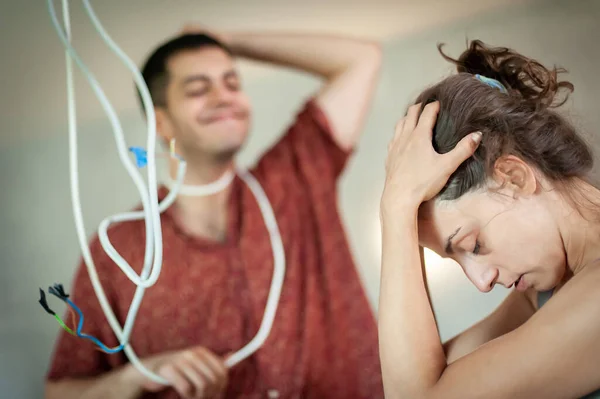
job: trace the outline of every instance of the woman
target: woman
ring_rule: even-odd
[[[487,398],[578,398],[600,389],[600,191],[585,180],[592,165],[592,154],[572,126],[552,109],[566,99],[561,92],[573,90],[571,83],[558,81],[559,70],[551,70],[507,48],[491,48],[475,40],[457,61],[441,54],[457,65],[458,73],[425,90],[397,126],[386,164],[387,180],[381,202],[383,248],[380,305],[380,348],[385,389],[387,398]],[[484,293],[498,284],[514,289],[492,315],[445,344],[441,343],[424,282],[420,246],[428,248],[459,263],[470,280]]]

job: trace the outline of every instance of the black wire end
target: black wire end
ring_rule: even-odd
[[[62,284],[54,284],[54,286],[50,287],[49,288],[49,292],[64,301],[65,299],[69,297],[69,295],[65,293],[64,289]]]
[[[40,293],[40,297],[39,301],[38,301],[45,311],[51,315],[55,316],[55,312],[49,308],[44,291],[41,288],[39,289]]]

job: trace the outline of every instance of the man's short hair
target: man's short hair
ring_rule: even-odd
[[[185,34],[170,40],[164,43],[151,54],[145,63],[142,70],[142,75],[149,89],[151,97],[155,106],[166,107],[166,90],[169,80],[168,61],[175,55],[185,51],[200,49],[206,47],[219,47],[231,56],[232,54],[231,50],[226,46],[215,38],[205,34]],[[138,95],[141,102],[141,96],[138,89]],[[143,110],[143,101],[141,103]]]

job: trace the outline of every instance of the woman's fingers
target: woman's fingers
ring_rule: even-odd
[[[456,145],[454,149],[447,153],[442,155],[442,158],[447,166],[451,174],[465,161],[474,154],[480,143],[482,138],[482,133],[476,132],[466,136]]]
[[[432,138],[432,133],[436,123],[440,107],[439,102],[435,101],[426,105],[421,114],[418,122],[417,127],[421,133],[426,133],[429,140],[433,139]]]
[[[417,125],[419,118],[419,114],[422,104],[420,103],[410,106],[407,112],[405,125],[405,131],[408,132],[412,132],[415,128]]]

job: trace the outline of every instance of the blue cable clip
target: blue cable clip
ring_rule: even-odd
[[[141,168],[145,167],[147,164],[147,151],[144,149],[140,147],[130,147],[129,150],[134,154],[136,158],[136,162],[138,167]]]

